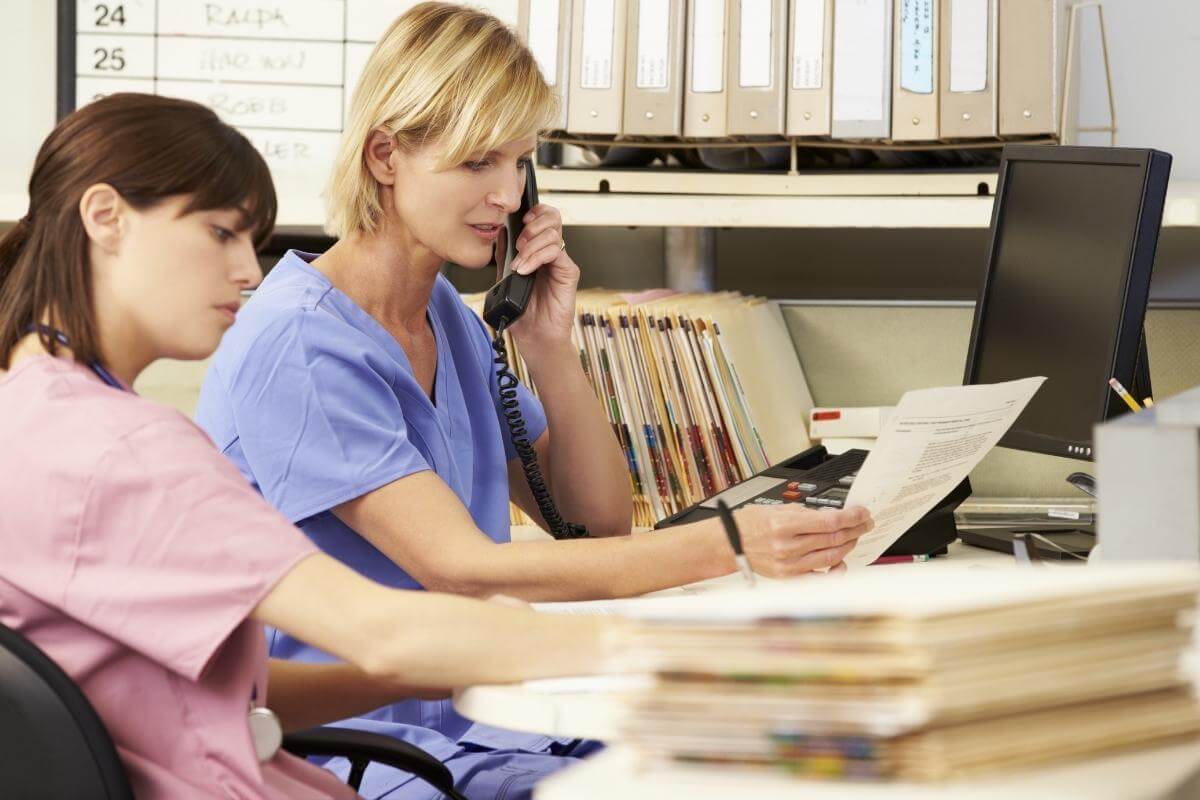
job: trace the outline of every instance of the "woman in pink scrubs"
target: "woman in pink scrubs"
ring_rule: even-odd
[[[32,639],[77,681],[108,727],[138,798],[327,798],[352,794],[327,772],[281,753],[258,760],[247,722],[250,707],[275,705],[293,728],[341,718],[396,700],[411,687],[444,687],[576,672],[602,660],[612,628],[600,621],[557,617],[458,597],[383,588],[316,550],[309,540],[263,501],[198,428],[180,414],[140,398],[129,389],[140,372],[158,358],[197,359],[210,355],[237,312],[241,292],[261,280],[255,249],[273,226],[276,200],[266,166],[246,139],[198,104],[146,95],[112,95],[73,113],[50,134],[38,154],[29,187],[30,211],[0,242],[0,621]],[[347,663],[321,666],[289,664],[275,678],[268,698],[264,623],[334,654]]]

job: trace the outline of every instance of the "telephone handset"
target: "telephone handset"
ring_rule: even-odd
[[[509,216],[496,244],[496,260],[502,269],[501,279],[486,293],[483,316],[484,320],[494,331],[493,343],[500,403],[513,446],[519,458],[532,494],[554,539],[586,538],[589,534],[584,526],[567,522],[561,517],[547,487],[520,411],[516,387],[519,381],[511,370],[503,335],[505,329],[515,322],[525,310],[538,273],[522,275],[513,271],[511,265],[517,254],[516,242],[524,226],[523,217],[539,202],[533,164],[526,165],[526,183],[519,209]]]
[[[486,323],[495,330],[500,332],[517,320],[524,311],[531,295],[536,274],[522,275],[513,271],[511,265],[517,254],[516,242],[524,227],[523,217],[538,203],[538,194],[533,166],[530,162],[526,167],[525,187],[519,208],[508,216],[505,228],[501,230],[496,247],[496,261],[503,271],[499,281],[489,289],[485,298],[483,317]]]

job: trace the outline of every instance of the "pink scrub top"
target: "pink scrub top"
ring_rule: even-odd
[[[266,705],[267,660],[263,627],[247,618],[260,601],[298,562],[317,552],[308,539],[261,499],[199,429],[178,412],[105,385],[88,368],[46,355],[22,360],[0,380],[0,621],[31,639],[75,679],[105,722],[137,798],[351,798],[355,794],[326,771],[281,752],[264,765],[257,763],[247,724],[249,702]]]

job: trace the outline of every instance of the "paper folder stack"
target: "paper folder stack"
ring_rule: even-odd
[[[635,502],[634,525],[647,527],[808,447],[807,416],[813,402],[777,303],[733,293],[683,294],[661,289],[635,295],[590,289],[578,294],[574,336],[585,372],[602,403],[626,457]],[[519,379],[528,384],[527,374],[518,354],[513,359]],[[482,296],[464,297],[477,312],[482,308]]]
[[[1200,573],[1194,566],[1126,568],[1051,568],[1015,570],[882,568],[837,579],[812,579],[745,590],[633,601],[617,610],[650,623],[632,654],[636,664],[659,673],[659,685],[630,699],[623,738],[649,758],[741,768],[776,768],[806,777],[936,780],[1039,762],[1048,762],[1200,735],[1200,711],[1180,659],[1190,648]]]

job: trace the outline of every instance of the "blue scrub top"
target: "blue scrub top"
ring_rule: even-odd
[[[515,456],[500,412],[490,339],[483,324],[444,277],[438,276],[427,313],[436,339],[437,361],[433,400],[424,393],[400,344],[374,319],[309,263],[317,256],[289,250],[238,314],[236,324],[226,333],[208,371],[195,419],[265,499],[296,524],[325,552],[379,583],[398,588],[422,589],[412,577],[334,515],[329,509],[418,471],[433,469],[465,504],[478,528],[496,542],[510,541],[507,461]],[[557,740],[476,725],[456,714],[448,701],[410,700],[379,710],[346,725],[401,737],[444,759],[460,750],[460,741],[487,748],[541,751]],[[331,661],[333,657],[279,631],[271,631],[270,656],[308,661]],[[547,428],[540,403],[521,385],[519,399],[532,441]]]

